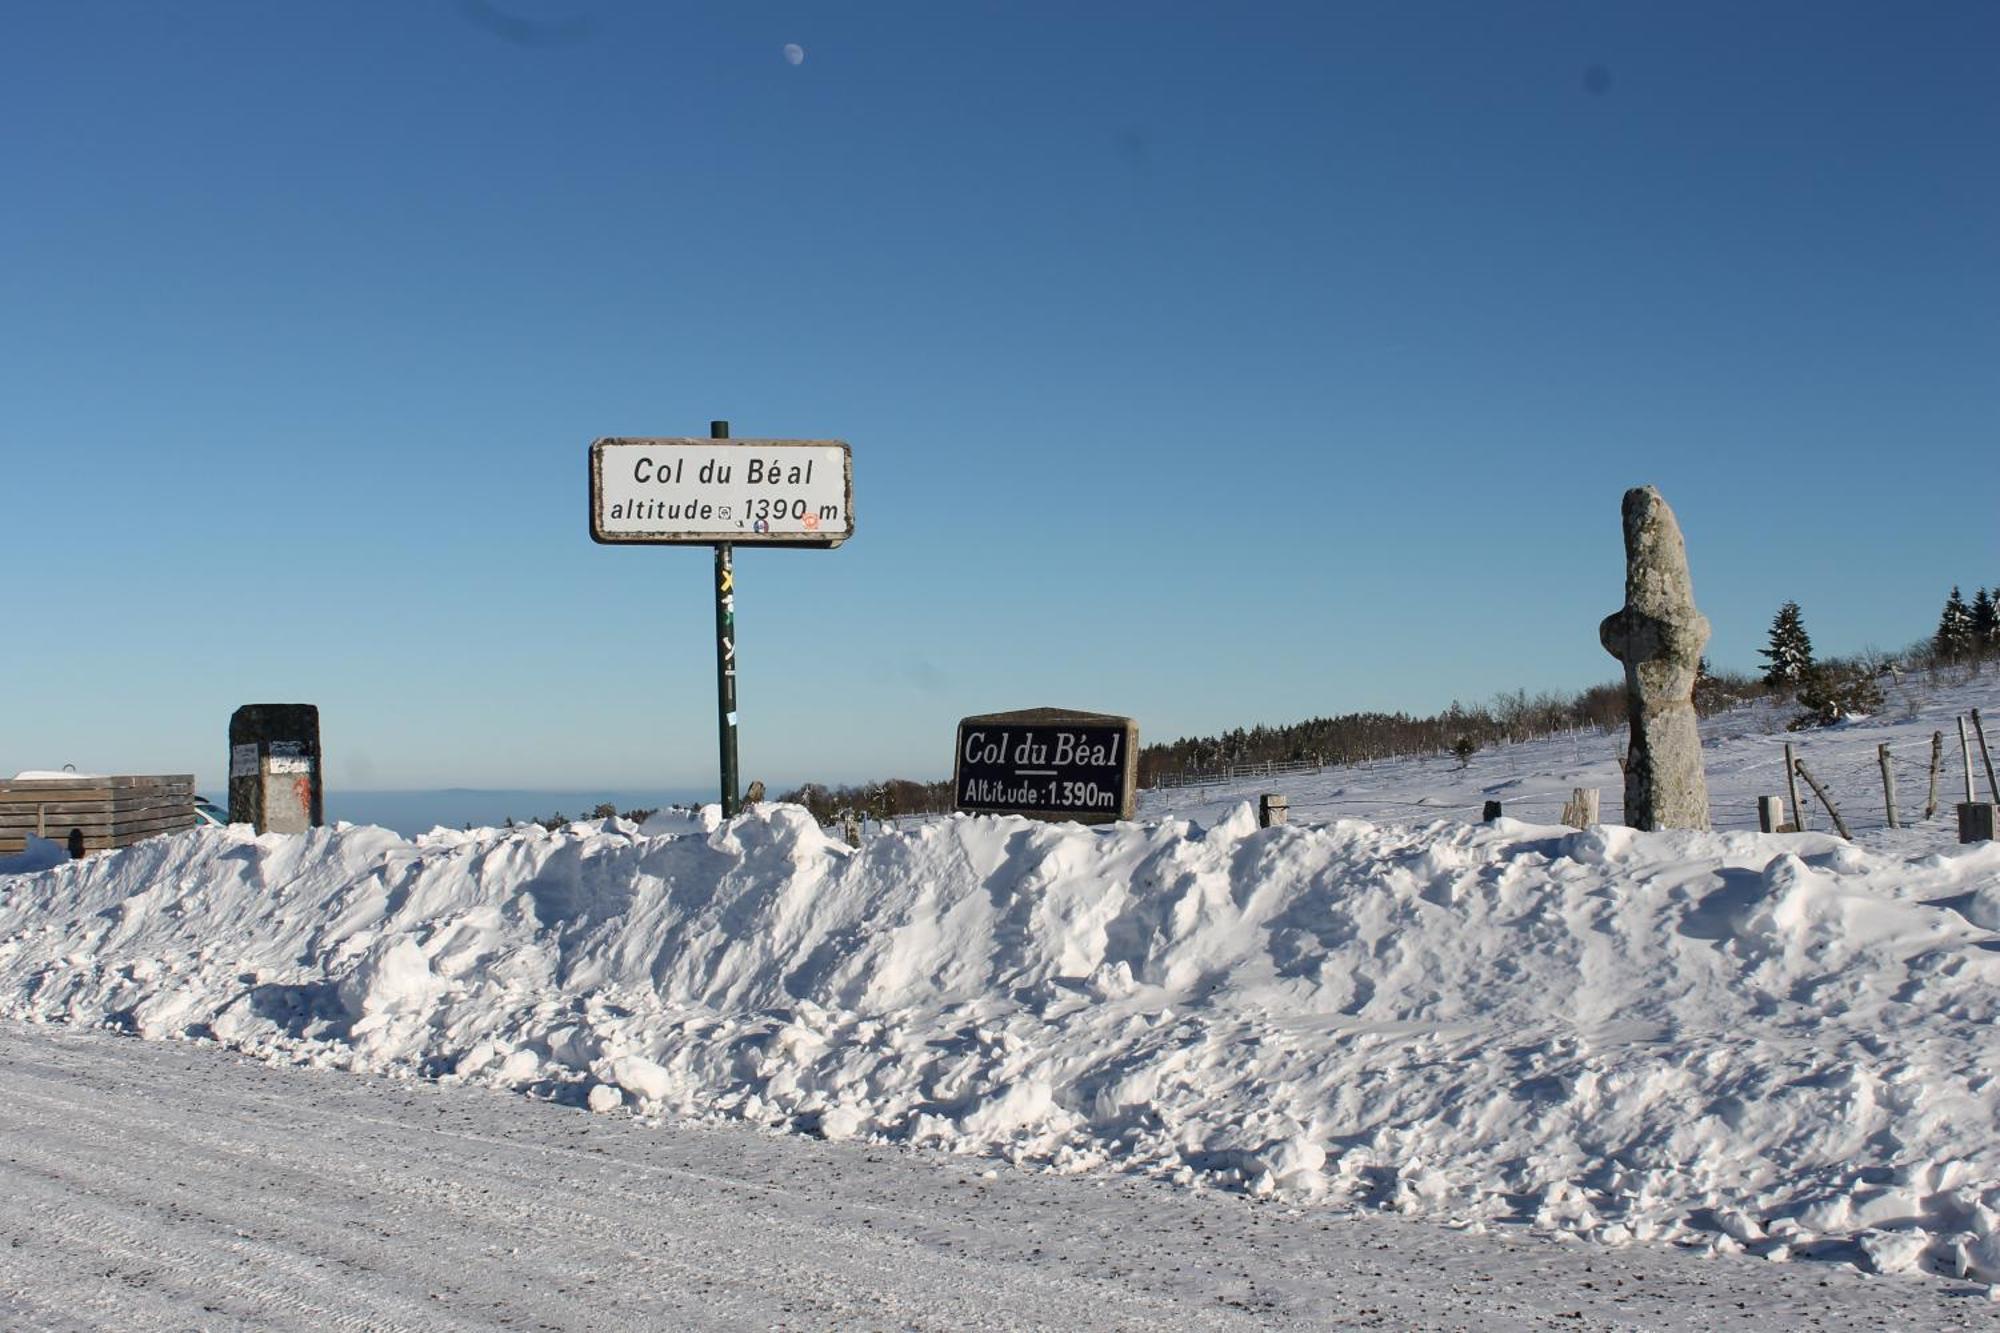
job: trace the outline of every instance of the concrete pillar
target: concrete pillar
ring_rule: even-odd
[[[1758,814],[1760,831],[1767,833],[1780,832],[1786,822],[1784,816],[1784,798],[1776,796],[1760,796],[1758,800]]]
[[[302,833],[323,824],[323,779],[318,710],[310,704],[252,704],[238,708],[230,720],[229,821],[253,824],[258,832]]]

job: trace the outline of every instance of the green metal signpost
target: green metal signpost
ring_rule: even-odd
[[[853,533],[851,450],[845,442],[829,440],[732,439],[727,421],[711,421],[709,438],[603,438],[590,445],[591,536],[602,544],[705,544],[714,551],[718,741],[722,811],[729,818],[740,812],[734,553],[736,545],[835,548]]]

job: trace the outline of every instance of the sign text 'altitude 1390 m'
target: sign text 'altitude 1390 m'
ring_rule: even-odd
[[[1050,820],[1098,823],[1132,818],[1135,812],[1138,738],[1136,722],[1127,717],[1047,708],[966,717],[959,723],[954,769],[954,808],[965,813],[1012,814]]]

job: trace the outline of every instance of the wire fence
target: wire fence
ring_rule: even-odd
[[[1185,770],[1175,773],[1159,774],[1152,779],[1149,789],[1170,789],[1218,785],[1246,777],[1287,775],[1305,773],[1320,774],[1328,767],[1322,758],[1306,759],[1235,764],[1208,770]]]
[[[1897,828],[1932,826],[1955,828],[1957,803],[1966,800],[1996,800],[1976,749],[1968,758],[1953,739],[1940,744],[1934,767],[1929,743],[1920,746],[1920,757],[1887,749],[1888,783],[1884,779],[1884,750],[1864,739],[1855,744],[1794,745],[1794,756],[1833,799],[1851,833],[1889,829],[1889,787],[1893,786]],[[1802,780],[1797,789],[1807,828],[1827,829],[1833,822],[1824,802]],[[1780,761],[1773,791],[1789,795]]]
[[[2000,800],[1993,788],[1977,741],[1970,742],[1970,766],[1955,736],[1941,731],[1934,795],[1931,739],[1886,751],[1897,816],[1892,826],[1883,774],[1884,747],[1875,734],[1791,733],[1792,754],[1830,798],[1850,834],[1878,833],[1892,829],[1927,829],[1956,837],[1956,803],[1967,799],[1968,780],[1973,800]],[[1809,831],[1836,831],[1826,804],[1807,780],[1788,776],[1779,737],[1773,736],[1769,777],[1747,793],[1719,802],[1711,799],[1710,825],[1718,831],[1760,831],[1757,795],[1782,797],[1786,819]],[[1295,795],[1287,803],[1292,815],[1335,817],[1406,811],[1443,819],[1479,820],[1491,796],[1468,800],[1414,800],[1343,792],[1329,796]],[[1504,815],[1532,822],[1558,822],[1565,814],[1575,789],[1496,792]],[[1599,788],[1600,823],[1624,822],[1622,782]],[[1263,765],[1238,766],[1233,776],[1239,779],[1266,775]],[[1794,789],[1800,809],[1792,809]],[[1225,785],[1219,781],[1191,785]]]

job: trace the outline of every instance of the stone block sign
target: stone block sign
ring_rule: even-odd
[[[1133,818],[1136,809],[1138,724],[1129,717],[1049,708],[1040,708],[965,717],[958,726],[954,771],[954,809],[965,813],[1022,815],[1031,818],[1092,824]]]
[[[322,759],[318,707],[307,704],[253,704],[240,707],[231,717],[229,731],[230,759],[228,793],[230,822],[253,824],[258,832],[301,833],[324,824]]]

